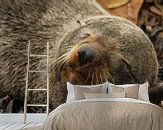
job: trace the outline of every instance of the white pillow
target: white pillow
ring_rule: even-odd
[[[100,93],[84,93],[84,97],[87,99],[100,98],[125,98],[125,93],[110,93],[106,94]]]
[[[75,97],[73,85],[71,83],[67,82],[67,91],[68,91],[66,103],[70,102],[75,101]]]
[[[72,85],[71,83],[67,82],[67,91],[68,91],[66,103],[74,101],[76,101],[75,93],[74,88],[75,87],[82,88],[80,87],[87,88],[95,88],[101,86],[102,88],[101,89],[101,93],[107,93],[108,83],[109,82],[103,83],[105,84],[93,85]]]
[[[139,98],[137,99],[145,101],[150,102],[149,99],[149,95],[148,91],[149,85],[148,83],[145,83],[140,85],[139,94]]]
[[[138,99],[141,100],[148,102],[150,102],[149,99],[149,95],[148,90],[149,84],[147,83],[143,83],[145,84],[140,84],[138,95]],[[133,86],[135,84],[129,84],[119,85],[115,85],[111,83],[108,83],[109,87],[108,88],[108,92],[112,93],[111,86],[113,85],[119,87],[125,88]]]

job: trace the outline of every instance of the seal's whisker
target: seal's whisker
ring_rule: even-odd
[[[103,83],[102,75],[101,74],[99,75],[101,83]]]
[[[70,50],[75,46],[68,46],[64,48],[66,49],[65,50],[69,49]]]
[[[64,50],[67,52],[64,52],[64,54],[57,58],[56,63],[57,64],[59,64],[59,67],[61,63],[63,65],[65,63],[69,63],[73,57],[72,56],[70,53],[70,51],[75,47],[73,46],[67,46],[67,48],[66,46]]]
[[[74,47],[68,47],[70,48],[66,48],[63,50],[67,52],[72,51],[70,50]]]
[[[105,77],[105,82],[109,81],[108,80],[106,74]]]
[[[71,55],[67,55],[65,58],[66,63],[67,62],[71,61],[72,57],[73,58]]]
[[[65,58],[67,55],[65,54],[61,56],[56,59],[57,60]]]
[[[98,84],[96,82],[96,71],[94,71],[94,84]],[[95,68],[95,70],[96,70],[96,69]]]
[[[91,75],[91,85],[92,83],[93,72]]]
[[[115,82],[115,81],[111,75],[110,75],[109,71],[106,71],[108,77],[114,84]]]
[[[59,71],[65,62],[65,58],[61,58],[63,59],[57,59],[55,66],[56,71]]]
[[[65,59],[65,63],[69,63],[71,61],[70,57],[69,59]]]
[[[104,70],[106,82],[108,81],[108,74],[109,76],[110,77],[111,76],[106,66],[105,66]],[[110,79],[110,78],[109,78],[109,79]]]
[[[58,65],[60,66],[55,67],[57,73],[58,72],[59,72],[61,68],[62,65]]]
[[[60,63],[62,61],[66,60],[66,58],[62,57],[64,58],[58,59],[58,61],[56,62]]]
[[[106,68],[102,69],[103,74],[104,78],[105,83],[107,81],[107,77],[105,69]]]
[[[61,56],[56,59],[56,64],[60,63],[60,61],[65,60],[67,55],[68,54],[65,54]]]
[[[67,51],[67,52],[60,56],[56,59],[56,64],[55,65],[56,71],[60,70],[64,63],[65,64],[67,62],[69,62],[71,58],[68,57],[69,51]],[[69,50],[74,46],[69,46],[66,48],[69,48]]]
[[[94,80],[94,73],[93,71],[91,78],[92,77],[91,85],[92,84],[93,86]]]
[[[65,59],[61,59],[58,61],[57,62],[55,65],[55,67],[59,67],[61,65],[65,62]]]
[[[101,74],[98,75],[99,84],[102,83],[103,83]]]
[[[57,58],[56,60],[64,58],[69,54],[67,53],[66,53],[62,55]]]
[[[98,76],[97,72],[97,68],[95,72],[96,78],[96,83],[99,84]]]
[[[60,60],[56,65],[56,67],[58,67],[64,64],[65,62],[64,58],[63,60]]]
[[[63,67],[63,64],[62,64],[59,66],[58,67],[56,70],[56,72],[60,72],[62,67]]]
[[[96,70],[97,81],[98,85],[99,83],[98,71]]]
[[[58,59],[56,64],[58,64],[65,60],[65,58],[61,58],[63,59]]]
[[[57,69],[60,65],[61,63],[59,63],[59,62],[55,64],[55,68]]]
[[[87,82],[90,76],[91,71],[90,73],[89,71],[87,78],[86,79]]]
[[[55,68],[57,69],[57,68],[65,63],[65,60],[63,59],[61,60],[55,64]]]
[[[70,50],[75,46],[65,46],[67,47],[62,47],[62,48],[64,51],[65,53],[65,50]]]

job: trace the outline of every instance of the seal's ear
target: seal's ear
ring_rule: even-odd
[[[83,26],[87,24],[85,22],[81,20],[77,20],[76,22],[81,26]]]

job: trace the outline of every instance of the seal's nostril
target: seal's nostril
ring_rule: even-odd
[[[94,53],[93,53],[92,49],[88,48],[80,48],[78,51],[79,64],[82,65],[83,65],[88,62],[91,62],[92,61],[94,57]]]

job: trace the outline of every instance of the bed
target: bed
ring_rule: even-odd
[[[53,111],[51,112],[49,116],[46,120],[43,126],[43,130],[162,130],[163,128],[163,109],[151,103],[135,99],[129,98],[95,98],[93,99],[85,99],[63,104]]]

